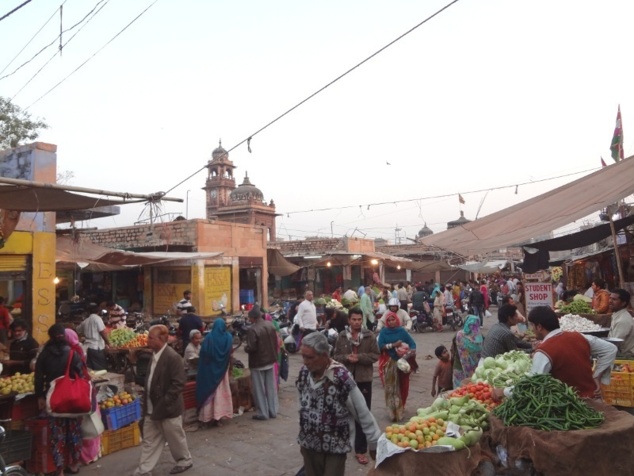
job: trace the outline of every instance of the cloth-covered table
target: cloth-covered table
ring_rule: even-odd
[[[506,427],[498,417],[490,416],[490,430],[484,436],[481,445],[488,441],[492,454],[499,444],[507,450],[510,465],[520,459],[530,459],[538,474],[546,476],[568,476],[581,475],[604,476],[623,476],[634,475],[634,416],[598,401],[588,400],[588,404],[605,415],[605,420],[601,426],[595,429],[568,431],[546,431],[536,430],[526,427]]]
[[[378,468],[373,468],[366,474],[374,476],[454,476],[471,475],[480,463],[480,446],[477,444],[472,447],[458,451],[441,453],[437,453],[406,451],[388,458],[381,463]]]

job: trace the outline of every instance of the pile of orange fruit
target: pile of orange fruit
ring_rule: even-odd
[[[131,340],[120,346],[122,348],[130,348],[147,347],[147,343],[148,335],[144,333],[140,334],[138,334]]]
[[[411,421],[402,425],[397,424],[386,427],[385,433],[387,439],[399,447],[417,449],[428,448],[436,445],[438,440],[444,436],[448,424],[442,419],[435,419],[433,416],[425,419],[420,418],[415,422]]]
[[[125,391],[117,394],[99,403],[99,407],[103,410],[126,405],[133,402],[137,398]]]

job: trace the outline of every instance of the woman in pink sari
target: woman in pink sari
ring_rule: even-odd
[[[98,459],[101,445],[101,436],[96,436],[98,437],[88,439],[84,438],[82,441],[82,446],[80,456],[80,460],[82,464],[87,465],[97,460]],[[85,365],[86,362],[86,357],[82,347],[79,343],[79,339],[77,333],[73,330],[67,328],[65,331],[66,339],[72,350],[80,354]],[[99,417],[101,417],[99,408],[97,406],[96,411]]]

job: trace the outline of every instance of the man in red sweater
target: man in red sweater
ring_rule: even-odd
[[[596,337],[575,332],[563,332],[559,327],[559,321],[555,313],[550,307],[540,306],[535,308],[529,313],[528,320],[535,333],[537,339],[542,341],[533,357],[532,372],[541,374],[547,373],[576,389],[580,396],[589,398],[600,395],[600,383],[609,384],[611,367],[616,357],[617,349],[615,345]],[[598,360],[593,373],[591,357],[596,357]]]
[[[550,307],[540,306],[531,310],[528,316],[530,327],[535,334],[537,339],[542,341],[534,352],[531,373],[536,374],[544,374],[549,373],[554,377],[572,387],[576,390],[580,397],[587,398],[600,397],[600,384],[609,384],[611,368],[617,353],[617,347],[609,342],[596,337],[574,332],[564,332],[560,329],[558,317]],[[506,389],[495,389],[494,395],[498,397],[507,396],[513,391],[510,387]],[[591,357],[597,357],[597,362],[593,373]]]

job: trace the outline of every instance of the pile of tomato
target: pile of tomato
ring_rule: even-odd
[[[467,396],[471,399],[474,399],[480,402],[490,410],[499,404],[494,401],[492,396],[493,392],[493,387],[486,383],[468,383],[468,384],[458,388],[451,393],[449,397],[458,397]]]

